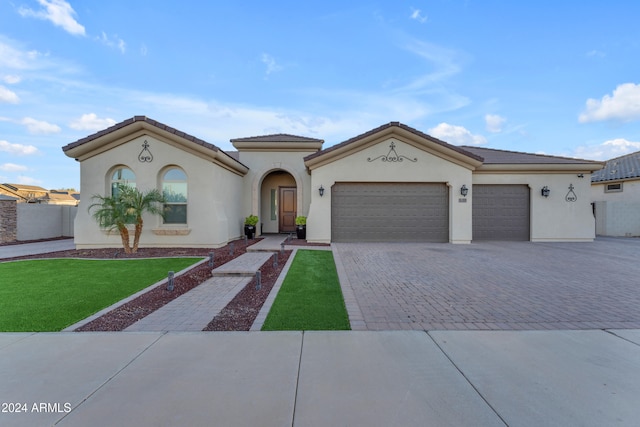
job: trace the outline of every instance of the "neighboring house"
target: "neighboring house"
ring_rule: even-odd
[[[48,191],[42,187],[29,185],[3,183],[5,184],[0,184],[0,193],[9,196],[17,198],[19,202],[32,203],[38,203],[38,199],[45,196]]]
[[[295,216],[307,216],[307,239],[312,242],[405,241],[467,243],[484,240],[565,241],[591,241],[594,237],[594,220],[590,204],[590,174],[603,166],[599,162],[473,147],[454,146],[397,122],[391,122],[322,151],[323,140],[283,134],[231,139],[237,151],[226,153],[214,145],[143,116],[137,116],[63,147],[64,153],[80,162],[83,195],[109,195],[116,184],[127,183],[144,190],[157,188],[169,195],[167,206],[172,208],[166,218],[147,217],[140,246],[191,247],[217,247],[241,236],[244,218],[251,214],[260,216],[259,233],[286,233],[295,230]],[[75,241],[78,248],[120,246],[119,236],[100,229],[88,210],[92,198],[83,196],[75,224]]]
[[[16,198],[19,203],[34,203],[43,204],[66,205],[77,206],[79,202],[80,193],[73,191],[64,191],[52,190],[50,191],[38,186],[18,184],[6,184],[0,184],[0,195],[4,195]]]
[[[594,204],[594,209],[596,217],[596,234],[611,236],[640,236],[640,151],[608,160],[605,164],[604,168],[593,173],[591,180],[591,197]]]

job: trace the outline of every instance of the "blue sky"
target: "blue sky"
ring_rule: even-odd
[[[602,160],[640,150],[640,1],[498,1],[490,0],[372,1],[270,1],[160,1],[0,0],[0,182],[31,184],[51,188],[79,188],[79,165],[62,154],[61,147],[135,115],[145,115],[231,151],[229,139],[280,132],[325,139],[325,148],[389,122],[399,121],[450,143]]]

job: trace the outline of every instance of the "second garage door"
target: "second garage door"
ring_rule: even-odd
[[[530,241],[530,202],[529,189],[527,185],[473,185],[472,201],[473,241],[484,240],[523,241]]]
[[[448,187],[441,183],[336,183],[331,189],[332,205],[332,241],[339,242],[448,242],[449,236]]]

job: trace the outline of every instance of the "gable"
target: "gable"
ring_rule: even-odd
[[[152,138],[191,154],[216,164],[237,174],[244,175],[249,171],[247,167],[214,145],[143,116],[136,116],[131,119],[126,120],[109,128],[65,146],[62,151],[69,157],[82,161],[102,154],[142,137]]]
[[[463,167],[467,169],[472,170],[482,165],[482,157],[476,155],[437,139],[397,122],[393,122],[326,149],[305,157],[305,165],[311,170],[378,146],[380,154],[372,153],[373,157],[380,156],[383,161],[398,162],[410,161],[408,156],[398,153],[399,145],[409,146],[420,151]],[[389,149],[384,153],[385,146]]]

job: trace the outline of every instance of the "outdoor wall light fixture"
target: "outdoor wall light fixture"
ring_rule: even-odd
[[[318,190],[319,192],[320,197],[322,197],[324,193],[325,190],[324,189],[322,185],[321,185]]]
[[[546,186],[544,186],[541,190],[541,195],[544,197],[549,197],[550,191],[550,189]]]
[[[460,194],[464,197],[466,197],[468,193],[468,189],[464,183],[460,189]]]

